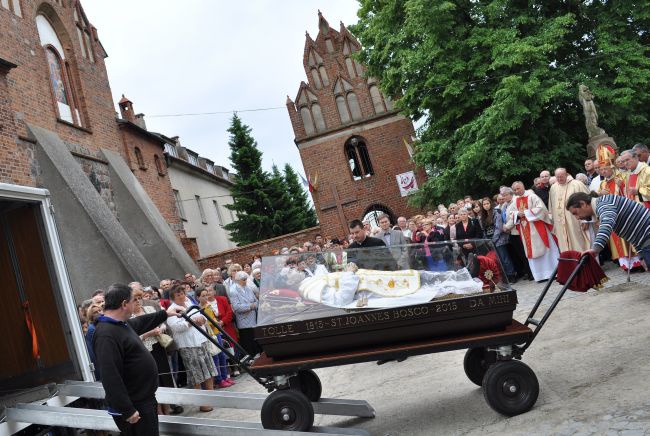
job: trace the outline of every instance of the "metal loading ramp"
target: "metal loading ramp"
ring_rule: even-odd
[[[29,424],[108,431],[119,431],[111,418],[104,410],[97,410],[62,406],[80,397],[100,399],[104,398],[104,390],[100,383],[94,383],[70,381],[57,385],[57,395],[46,404],[19,404],[4,410],[3,417],[5,422],[0,425],[0,436],[10,435]],[[317,434],[346,436],[350,435],[371,436],[367,430],[330,427],[312,427],[311,432],[301,432],[264,429],[260,423],[254,422],[178,416],[159,416],[159,426],[161,434],[178,435],[207,435],[240,436],[275,435],[280,436]],[[170,403],[184,405],[203,405],[221,408],[260,410],[267,395],[262,394],[231,392],[203,391],[188,389],[159,388],[156,394],[157,400],[161,403]],[[323,398],[317,402],[313,402],[314,412],[320,414],[371,418],[375,416],[375,410],[365,401]]]

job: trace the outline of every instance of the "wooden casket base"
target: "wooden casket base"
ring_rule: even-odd
[[[516,291],[512,290],[488,294],[478,294],[454,298],[437,300],[424,304],[385,309],[354,311],[341,315],[259,326],[255,328],[255,339],[269,358],[278,359],[335,352],[382,345],[387,345],[486,330],[500,330],[512,324],[512,316],[517,303]]]

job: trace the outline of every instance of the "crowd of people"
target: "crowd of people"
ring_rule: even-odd
[[[343,249],[386,246],[396,269],[413,268],[415,254],[421,256],[419,267],[433,271],[449,267],[448,259],[441,259],[438,247],[455,247],[452,260],[458,267],[466,266],[472,254],[480,256],[478,240],[491,240],[508,281],[529,280],[544,281],[549,279],[557,264],[560,252],[575,251],[582,253],[591,250],[600,255],[601,263],[610,259],[625,269],[647,272],[650,252],[650,157],[646,146],[640,144],[617,155],[611,147],[599,148],[596,161],[585,160],[585,172],[573,177],[563,168],[542,171],[528,190],[521,180],[502,187],[493,196],[475,199],[468,195],[457,201],[409,218],[399,216],[393,226],[388,215],[378,216],[376,227],[367,221],[353,220],[349,226],[349,234],[342,238],[318,235],[300,246],[286,247],[268,254],[286,255],[286,268],[300,272],[304,278],[342,269],[354,254]],[[228,259],[222,268],[204,270],[199,278],[188,272],[182,279],[165,279],[156,285],[133,282],[127,285],[113,285],[106,295],[100,289],[78,307],[96,379],[109,383],[115,367],[97,358],[96,334],[99,323],[125,325],[129,322],[156,366],[159,386],[201,389],[220,389],[232,386],[239,372],[228,356],[256,355],[261,351],[254,339],[253,330],[257,323],[262,271],[262,257],[256,254],[250,262],[240,265]],[[182,413],[182,407],[156,403],[156,414]],[[162,314],[185,312],[202,333],[182,317]],[[590,198],[599,197],[606,200],[592,203]],[[615,230],[626,236],[632,244],[616,234]],[[617,217],[617,210],[631,216]],[[213,338],[221,347],[217,347],[205,335]],[[201,411],[211,411],[212,407],[204,406]],[[363,259],[355,259],[363,269]],[[599,230],[599,225],[608,229],[605,233]],[[104,356],[114,351],[103,349]]]

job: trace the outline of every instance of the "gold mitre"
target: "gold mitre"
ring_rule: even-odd
[[[597,146],[596,157],[600,167],[610,167],[615,166],[616,152],[612,146],[608,144],[601,144]]]

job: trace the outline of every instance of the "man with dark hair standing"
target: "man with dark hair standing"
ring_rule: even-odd
[[[650,152],[647,145],[640,143],[638,143],[633,146],[632,150],[634,150],[637,154],[637,156],[640,162],[643,162],[650,166]]]
[[[396,263],[391,254],[386,248],[386,244],[383,240],[373,237],[367,235],[363,223],[359,220],[353,220],[349,226],[353,241],[348,248],[350,249],[374,247],[384,247],[384,250],[377,249],[373,250],[355,250],[352,252],[348,252],[348,262],[354,262],[360,268],[383,270],[391,271],[396,269]]]
[[[112,284],[105,295],[105,306],[104,315],[99,318],[93,339],[93,345],[98,366],[102,375],[102,383],[105,391],[108,410],[123,435],[158,435],[158,419],[155,393],[158,386],[158,371],[156,363],[150,352],[145,347],[139,335],[151,330],[166,320],[168,316],[180,316],[178,309],[161,310],[157,312],[132,318],[135,304],[130,286],[122,284]]]

